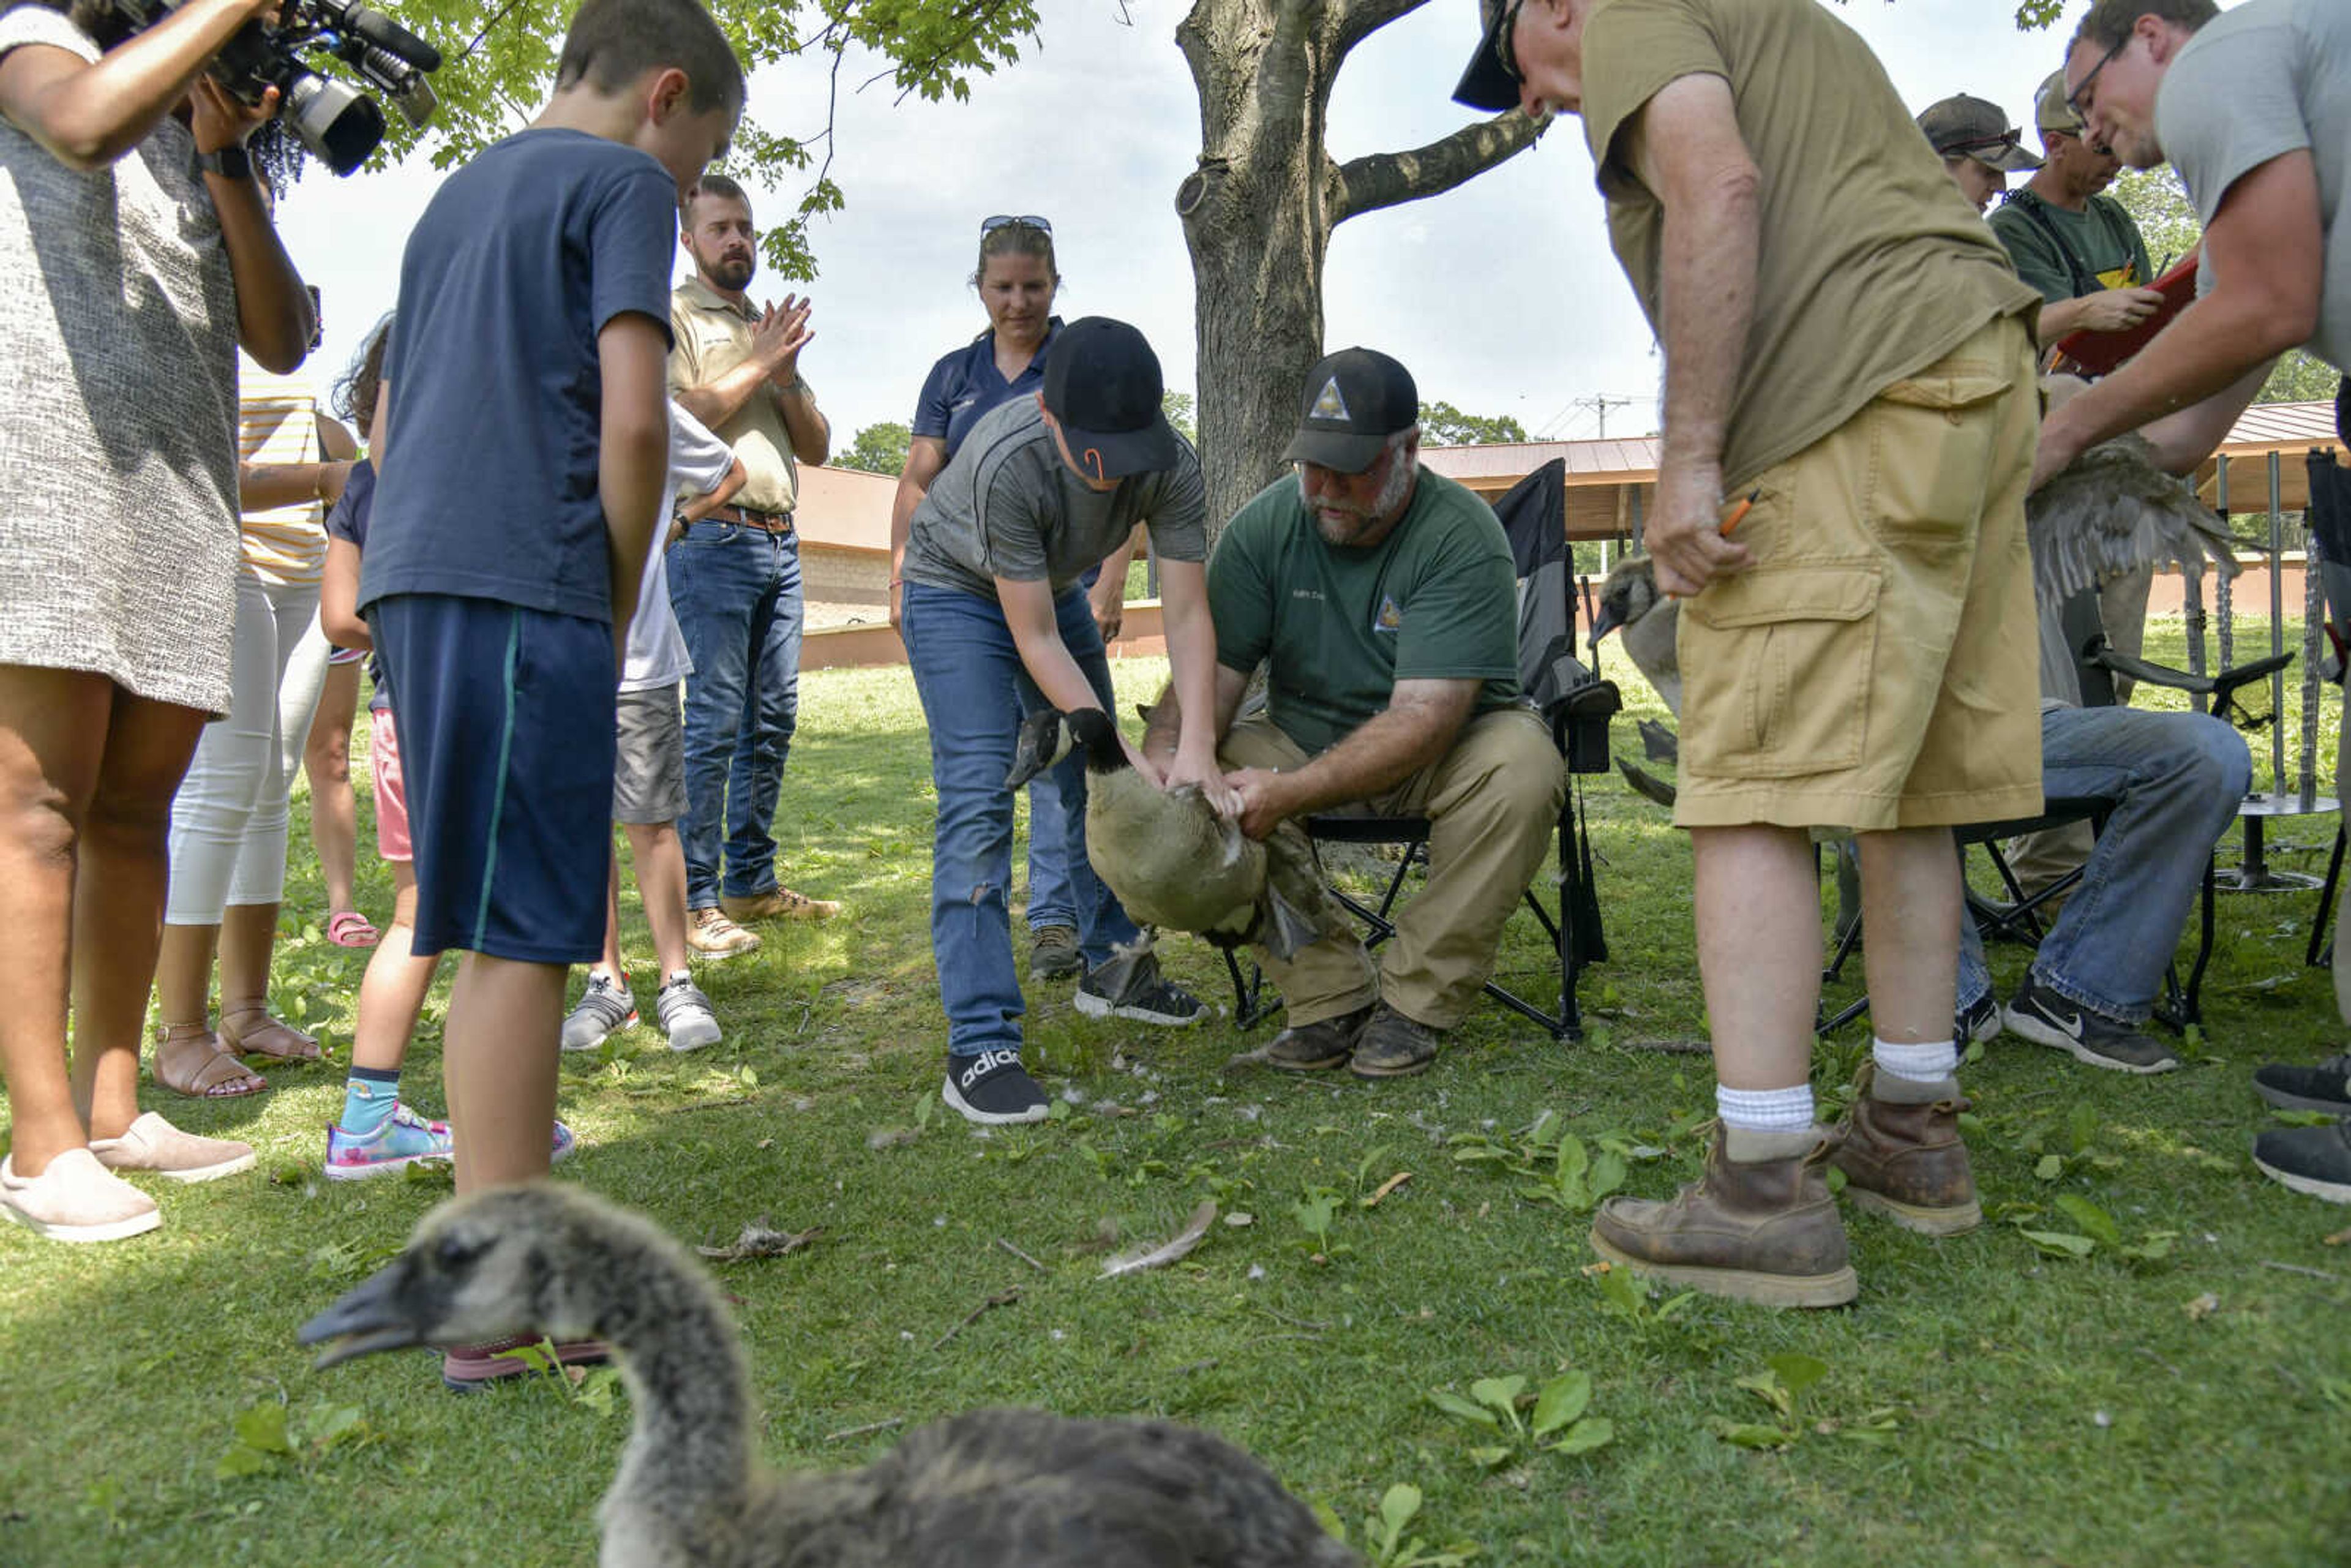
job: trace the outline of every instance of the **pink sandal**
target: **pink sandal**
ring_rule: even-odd
[[[363,915],[354,910],[334,912],[328,924],[326,933],[329,940],[339,946],[349,948],[362,948],[375,946],[380,938],[380,932]]]

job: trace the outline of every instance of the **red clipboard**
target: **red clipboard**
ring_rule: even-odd
[[[2071,332],[2053,345],[2056,370],[2092,376],[2108,374],[2144,348],[2177,314],[2194,299],[2200,244],[2197,245],[2151,286],[2165,298],[2155,312],[2135,328],[2115,332],[2096,332],[2085,329]]]

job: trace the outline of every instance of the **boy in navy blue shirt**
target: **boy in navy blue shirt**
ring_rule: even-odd
[[[549,1159],[565,972],[601,951],[606,866],[578,847],[609,841],[616,674],[660,503],[669,440],[664,364],[678,201],[728,141],[744,101],[744,76],[726,39],[697,0],[584,0],[567,37],[550,103],[530,128],[492,146],[443,184],[415,228],[402,260],[399,319],[385,372],[389,410],[360,598],[398,699],[418,887],[415,951],[464,950],[445,1028],[444,1072],[461,1192],[545,1174]]]

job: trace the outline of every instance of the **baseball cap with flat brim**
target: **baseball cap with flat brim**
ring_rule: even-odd
[[[1452,93],[1453,100],[1464,106],[1489,112],[1502,112],[1520,105],[1521,79],[1504,66],[1501,41],[1503,33],[1515,13],[1506,0],[1479,0],[1484,29],[1477,50]]]
[[[2021,131],[2008,124],[2006,114],[1996,104],[1961,93],[1934,103],[1917,117],[1917,122],[1938,153],[1947,158],[1965,156],[1998,172],[2034,172],[2043,166],[2042,159],[2021,146]]]
[[[1172,467],[1181,448],[1163,413],[1164,385],[1159,361],[1142,333],[1130,324],[1106,318],[1086,317],[1064,325],[1055,335],[1044,371],[1042,392],[1046,407],[1059,423],[1071,455],[1081,470],[1098,479],[1113,479]]]

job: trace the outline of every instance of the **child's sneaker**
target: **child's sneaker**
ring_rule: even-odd
[[[591,973],[583,995],[562,1023],[560,1048],[568,1052],[598,1050],[610,1036],[638,1024],[639,1016],[632,994],[624,982],[601,973]]]
[[[360,1179],[395,1172],[419,1163],[450,1160],[453,1156],[453,1135],[446,1122],[427,1121],[403,1103],[398,1103],[381,1128],[373,1136],[360,1137],[348,1133],[339,1124],[329,1125],[324,1174],[329,1180]]]
[[[657,1017],[673,1051],[687,1051],[719,1043],[723,1036],[708,998],[695,986],[688,974],[681,973],[663,986],[657,995]]]
[[[1040,1122],[1048,1116],[1050,1103],[1022,1065],[1017,1049],[1005,1048],[963,1056],[950,1054],[942,1098],[948,1106],[975,1124],[994,1125]]]
[[[1119,1018],[1165,1027],[1188,1027],[1199,1022],[1207,1011],[1203,1003],[1162,976],[1155,954],[1146,951],[1137,956],[1119,955],[1086,973],[1080,980],[1073,1001],[1080,1013],[1095,1018]]]

